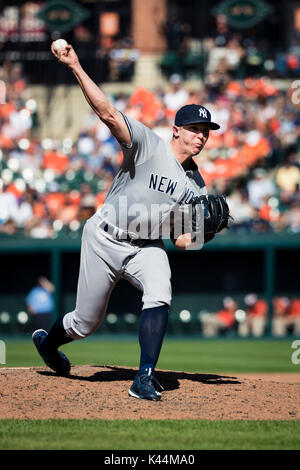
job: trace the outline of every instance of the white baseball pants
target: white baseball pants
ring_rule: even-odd
[[[136,246],[125,240],[119,240],[114,238],[99,226],[103,220],[96,214],[86,222],[82,235],[80,269],[77,290],[76,309],[63,317],[63,324],[68,336],[74,339],[80,339],[91,335],[101,324],[105,316],[108,303],[112,290],[121,277],[126,279],[143,292],[143,309],[156,307],[164,304],[171,305],[171,273],[167,255],[162,240],[147,240],[144,245]]]

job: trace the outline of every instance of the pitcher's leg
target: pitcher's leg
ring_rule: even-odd
[[[79,277],[78,281],[76,303],[75,310],[66,314],[63,319],[63,324],[67,335],[74,339],[79,339],[84,338],[92,334],[100,325],[104,318],[111,293],[120,276],[114,273],[107,263],[94,252],[93,247],[88,241],[84,240],[82,246]]]
[[[116,275],[104,260],[95,252],[95,233],[91,225],[86,229],[90,221],[88,221],[85,227],[82,238],[80,269],[78,282],[77,293],[76,307],[74,311],[69,313],[55,322],[48,334],[43,330],[38,330],[33,333],[32,339],[41,357],[47,365],[61,375],[67,375],[71,367],[70,363],[64,354],[58,350],[59,346],[67,343],[75,339],[81,339],[93,333],[101,323],[104,317],[111,292],[118,279]]]
[[[159,307],[163,305],[168,305],[170,308],[172,295],[171,282],[171,272],[168,257],[165,251],[159,243],[151,245],[147,245],[139,250],[137,254],[127,262],[127,263],[122,276],[143,292],[142,303],[143,301],[143,309]]]
[[[141,354],[140,355],[140,362],[139,369],[142,370],[146,368],[150,368],[154,370],[156,366],[160,353],[168,322],[169,307],[166,305],[161,305],[163,306],[143,310],[141,315],[139,329],[139,341]]]
[[[143,308],[140,320],[139,332],[140,354],[140,369],[149,368],[154,369],[158,360],[161,348],[167,327],[169,309],[171,302],[171,275],[168,258],[165,251],[159,246],[147,246],[143,248],[127,263],[124,277],[137,287],[143,291]]]

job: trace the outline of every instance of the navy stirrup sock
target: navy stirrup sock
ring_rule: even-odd
[[[162,344],[167,327],[169,308],[167,305],[157,307],[143,310],[140,321],[139,332],[139,342],[141,351],[140,362],[140,370],[144,370],[146,368],[154,369],[158,360]]]
[[[47,336],[43,341],[43,345],[46,349],[55,350],[60,346],[64,344],[66,344],[73,341],[73,339],[67,336],[63,325],[63,321],[62,317],[59,317],[52,326]]]

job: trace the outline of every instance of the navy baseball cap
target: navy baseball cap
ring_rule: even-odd
[[[174,123],[178,126],[182,126],[190,124],[201,123],[205,123],[210,129],[215,130],[219,129],[221,127],[216,123],[211,121],[211,114],[208,109],[203,106],[194,104],[189,104],[191,105],[186,105],[179,109],[176,114]]]

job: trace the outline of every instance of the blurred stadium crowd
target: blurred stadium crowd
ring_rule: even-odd
[[[268,304],[265,299],[254,293],[249,293],[238,300],[229,296],[223,297],[221,308],[214,311],[202,310],[198,312],[185,309],[171,312],[167,331],[172,335],[185,333],[194,334],[200,334],[204,337],[209,338],[220,336],[229,337],[246,337],[260,338],[270,333],[273,337],[280,338],[288,336],[294,336],[299,337],[300,331],[300,298],[290,299],[284,296],[276,296],[273,300],[273,315],[269,319]],[[53,320],[54,299],[53,295],[54,286],[46,277],[40,277],[37,283],[28,293],[24,301],[24,311],[20,311],[14,315],[5,311],[0,311],[0,321],[1,329],[7,333],[18,332],[30,334],[38,328],[48,329]],[[139,317],[135,312],[115,313],[109,311],[106,316],[99,332],[138,332]]]
[[[196,160],[209,191],[226,194],[234,219],[229,230],[241,233],[254,232],[264,233],[283,231],[290,233],[300,233],[300,165],[299,142],[300,114],[291,101],[292,90],[278,89],[269,78],[247,78],[243,80],[232,79],[229,74],[213,71],[207,75],[202,89],[188,89],[180,74],[171,74],[167,88],[158,88],[152,91],[139,87],[129,96],[120,94],[112,98],[116,107],[121,111],[142,121],[166,140],[170,139],[173,119],[177,109],[186,103],[200,103],[210,108],[214,120],[222,125],[220,130],[212,132],[205,148]],[[93,113],[85,116],[82,128],[74,141],[67,139],[56,141],[49,139],[40,139],[35,131],[38,120],[38,110],[22,71],[21,64],[8,62],[3,65],[0,79],[6,84],[6,99],[0,108],[0,233],[9,235],[21,233],[34,238],[55,237],[64,232],[79,233],[83,223],[102,203],[122,161],[122,153],[117,143],[108,130]]]
[[[263,34],[256,35],[248,31],[233,29],[229,26],[227,18],[224,14],[218,14],[215,19],[215,25],[210,27],[210,35],[204,38],[201,42],[193,37],[190,23],[184,23],[176,14],[171,16],[162,28],[167,41],[167,50],[162,59],[162,67],[165,72],[170,73],[178,72],[186,77],[197,66],[205,66],[205,73],[216,72],[221,75],[228,74],[233,78],[242,79],[252,76],[265,76],[281,78],[299,77],[300,71],[300,61],[299,48],[291,46],[279,46],[280,42],[278,34],[269,38],[265,28]],[[265,27],[271,24],[266,22]]]
[[[264,335],[268,326],[268,304],[264,298],[260,298],[256,293],[248,293],[240,303],[234,298],[228,296],[223,298],[223,305],[221,309],[212,313],[205,311],[199,312],[199,317],[201,324],[202,334],[207,337],[212,337],[221,334],[228,334],[235,333],[242,337],[246,337],[251,336],[256,337],[260,337]],[[283,296],[275,296],[272,301],[273,313],[269,327],[273,337],[283,337],[289,334],[299,335],[300,331],[300,298],[290,298]]]

